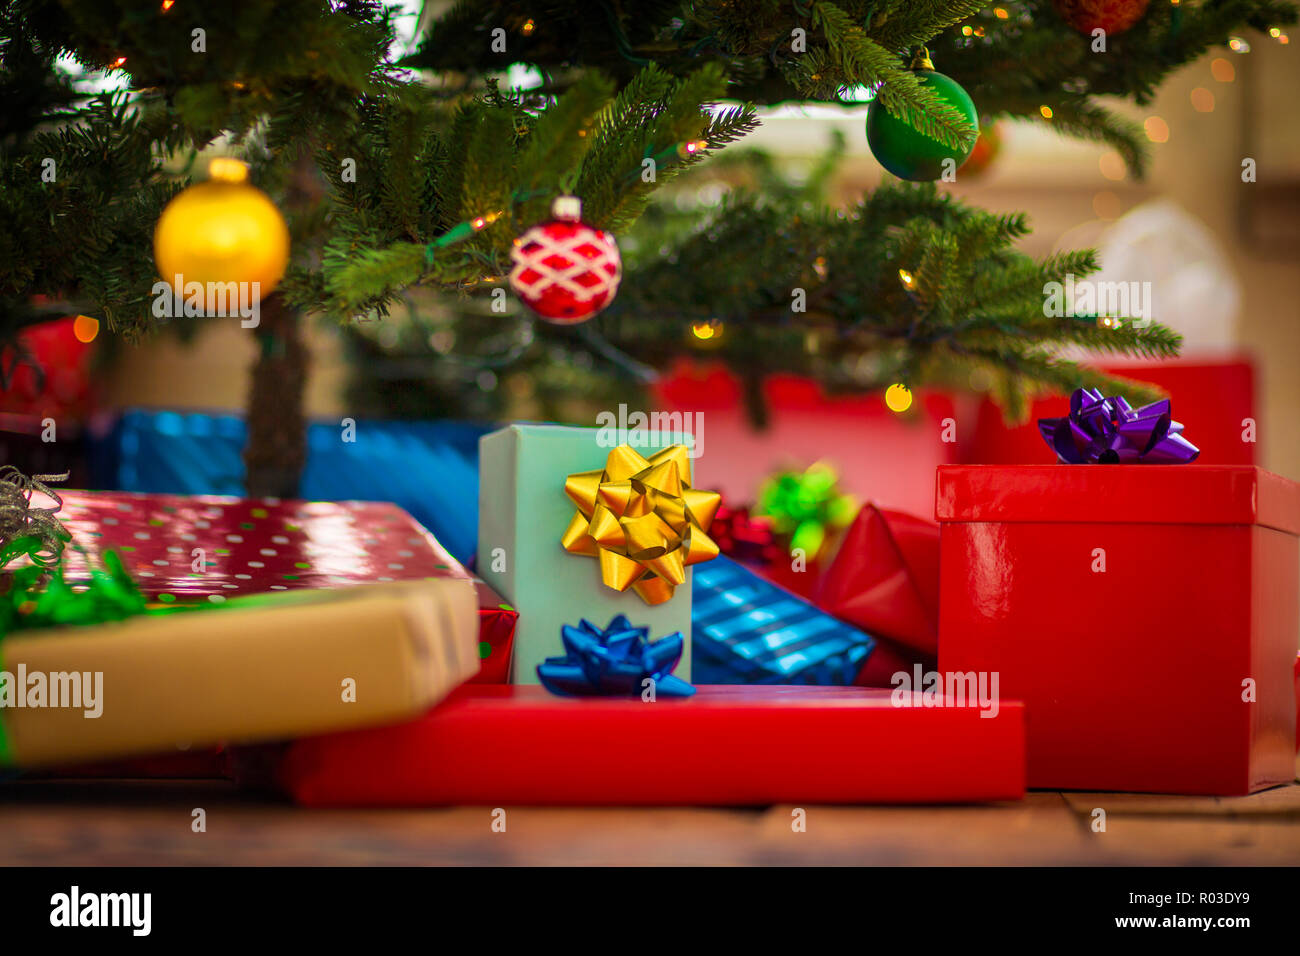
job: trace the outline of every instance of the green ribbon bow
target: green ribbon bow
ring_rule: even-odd
[[[65,581],[61,566],[45,567],[37,561],[46,545],[40,537],[24,536],[7,543],[0,550],[0,569],[19,557],[26,556],[34,562],[8,574],[9,587],[0,597],[0,671],[4,670],[3,639],[14,631],[57,626],[86,625],[119,620],[150,612],[145,598],[138,589],[115,552],[109,551],[103,554],[103,570],[92,568],[90,581],[75,589]],[[13,763],[12,749],[0,719],[0,767]],[[41,579],[47,574],[50,580],[41,587]]]
[[[770,516],[775,533],[789,537],[791,550],[800,549],[811,559],[815,559],[825,543],[829,532],[848,526],[857,514],[858,503],[852,496],[841,493],[836,472],[830,465],[818,462],[802,472],[794,471],[780,472],[766,480],[760,488],[754,514]]]

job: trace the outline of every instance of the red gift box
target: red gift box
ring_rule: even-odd
[[[1255,420],[1253,364],[1246,358],[1237,358],[1214,362],[1181,359],[1150,363],[1118,363],[1098,365],[1102,371],[1155,385],[1175,397],[1174,406],[1179,421],[1192,424],[1188,437],[1201,451],[1198,461],[1203,464],[1256,464],[1258,444],[1243,439],[1260,429],[1247,430],[1247,420]],[[1025,424],[1007,427],[1000,409],[988,398],[980,404],[973,436],[963,449],[962,462],[974,464],[1050,463],[1055,456],[1043,440],[1036,424],[1038,418],[1068,415],[1070,396],[1066,394],[1036,399]]]
[[[936,514],[941,524],[939,663],[941,672],[999,672],[1001,693],[1026,702],[1028,783],[1033,787],[1240,795],[1294,779],[1296,693],[1293,676],[1300,611],[1300,485],[1251,466],[1048,465],[1044,466],[944,466],[938,472]]]
[[[296,740],[287,747],[276,772],[279,784],[301,804],[312,806],[387,806],[563,804],[614,804],[765,805],[775,803],[949,803],[1020,798],[1024,790],[1022,706],[1002,698],[995,716],[977,707],[895,707],[889,691],[837,687],[704,685],[690,698],[644,703],[640,699],[556,697],[539,686],[464,686],[419,720],[396,726]]]
[[[70,580],[84,579],[102,551],[115,549],[147,598],[164,603],[220,602],[228,596],[305,588],[331,589],[381,581],[442,577],[474,579],[479,596],[481,669],[474,682],[503,683],[507,678],[517,615],[488,584],[470,574],[412,517],[394,504],[366,502],[321,502],[129,493],[66,491],[59,516],[74,538],[65,555],[65,572]]]

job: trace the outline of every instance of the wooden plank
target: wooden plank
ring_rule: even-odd
[[[1296,786],[1226,801],[1121,794],[1031,793],[1024,801],[980,806],[906,807],[779,806],[761,810],[672,808],[505,808],[505,832],[493,832],[494,808],[359,810],[304,810],[218,782],[20,781],[0,788],[0,865],[455,865],[734,865],[1159,864],[1300,864],[1300,828]],[[1106,831],[1091,830],[1091,808],[1107,806]],[[193,808],[206,810],[206,833],[191,831]],[[793,830],[794,809],[803,809],[804,830]]]
[[[1075,816],[1057,793],[1032,793],[1024,801],[975,806],[915,807],[806,807],[806,832],[792,832],[792,806],[773,807],[763,816],[762,845],[756,852],[756,862],[779,864],[816,863],[834,865],[932,865],[1000,863],[1020,865],[1049,865],[1090,862],[1092,850]]]
[[[1201,819],[1190,817],[1172,818],[1116,815],[1108,818],[1106,832],[1093,835],[1105,863],[1115,865],[1221,866],[1294,865],[1300,862],[1300,826],[1273,818]]]

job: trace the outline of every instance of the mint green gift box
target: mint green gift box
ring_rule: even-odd
[[[690,681],[691,633],[691,568],[686,568],[686,580],[665,603],[650,607],[633,591],[620,592],[603,584],[598,559],[566,552],[560,541],[577,509],[565,493],[565,480],[570,474],[604,468],[612,446],[604,429],[517,423],[480,438],[479,536],[476,571],[519,612],[513,651],[511,683],[539,684],[536,669],[547,657],[562,655],[561,626],[576,625],[584,618],[603,628],[620,612],[635,626],[648,627],[651,641],[679,631],[685,638],[683,656],[674,673],[684,680]],[[634,448],[646,457],[671,444],[692,444],[691,436],[645,432],[635,435]]]

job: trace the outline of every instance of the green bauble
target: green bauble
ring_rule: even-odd
[[[944,171],[944,160],[952,158],[954,171],[966,161],[975,146],[953,149],[919,132],[903,120],[888,113],[877,97],[870,105],[867,122],[867,139],[873,154],[883,167],[899,178],[914,181],[931,181],[939,179]],[[973,128],[978,128],[978,114],[972,99],[958,83],[943,74],[931,70],[919,69],[914,72],[922,84],[930,88],[939,98],[965,115]]]

